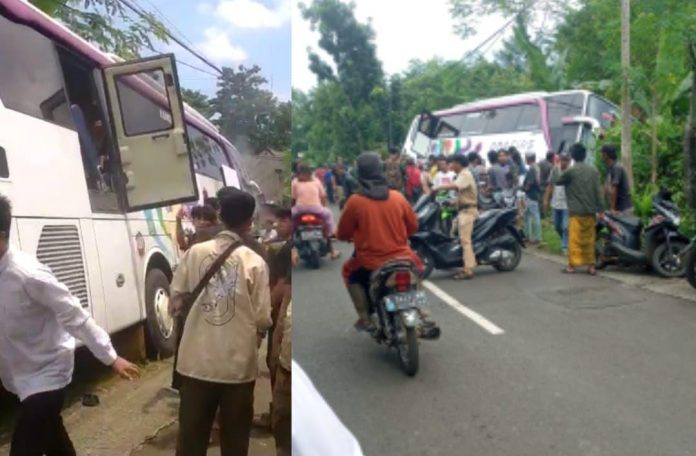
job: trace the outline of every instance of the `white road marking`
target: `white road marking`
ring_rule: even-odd
[[[493,335],[497,335],[504,334],[504,330],[493,323],[480,314],[462,304],[456,299],[448,294],[443,290],[430,281],[422,281],[423,286],[441,300],[457,311],[465,316]]]

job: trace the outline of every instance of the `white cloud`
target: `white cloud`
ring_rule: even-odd
[[[290,0],[277,0],[275,7],[269,7],[258,1],[252,0],[220,0],[215,9],[215,13],[217,17],[239,28],[249,29],[278,28],[290,20]]]
[[[387,74],[394,74],[406,70],[410,61],[415,59],[426,60],[436,57],[452,60],[462,58],[465,54],[503,25],[506,21],[503,17],[495,15],[481,18],[478,22],[478,33],[473,37],[463,41],[453,30],[454,23],[450,14],[448,0],[431,0],[427,2],[420,0],[355,0],[355,14],[357,19],[364,23],[371,17],[376,36],[377,54]],[[317,51],[318,33],[311,31],[309,24],[301,15],[297,6],[299,0],[294,0],[292,14],[292,85],[302,90],[308,90],[316,84],[316,79],[309,69],[306,48],[310,46]],[[492,48],[498,49],[502,39]]]
[[[213,7],[208,3],[207,2],[203,2],[196,5],[196,9],[198,14],[202,15],[206,15],[211,13],[213,11]]]
[[[247,54],[243,48],[233,45],[226,31],[213,27],[204,30],[204,40],[195,46],[201,53],[216,63],[221,64],[238,63],[243,61],[247,58]]]

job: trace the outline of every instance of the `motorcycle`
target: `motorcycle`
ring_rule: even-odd
[[[479,192],[479,209],[483,211],[491,209],[495,209],[516,208],[523,192],[518,189],[509,189],[492,193],[489,197]]]
[[[672,202],[668,191],[659,191],[652,199],[652,206],[655,214],[645,229],[640,218],[631,216],[624,216],[607,213],[597,221],[597,238],[596,243],[597,261],[596,268],[601,269],[611,264],[622,265],[639,265],[650,266],[662,276],[668,278],[683,277],[686,270],[683,260],[683,253],[690,241],[679,232],[680,217],[678,207]]]
[[[477,263],[481,265],[489,265],[502,272],[512,271],[520,264],[524,244],[523,235],[516,227],[517,209],[513,207],[504,209],[491,209],[483,212],[475,222],[472,235],[472,241]],[[458,238],[441,229],[439,222],[442,206],[431,196],[427,201],[421,201],[414,207],[419,224],[418,232],[410,238],[411,246],[424,263],[423,279],[429,277],[434,269],[449,269],[463,266],[462,248]]]
[[[696,237],[694,237],[686,248],[683,256],[683,260],[685,265],[686,278],[692,287],[696,288]]]
[[[293,242],[301,259],[307,263],[312,269],[319,269],[321,258],[329,254],[329,245],[328,240],[325,234],[324,223],[321,217],[315,214],[308,213],[299,214],[295,219],[295,226],[293,238]]]
[[[369,309],[375,329],[371,334],[377,342],[396,349],[402,370],[409,376],[415,376],[419,368],[418,329],[421,324],[419,309],[427,304],[427,296],[420,286],[417,269],[411,260],[392,260],[371,274],[368,293],[369,301]]]

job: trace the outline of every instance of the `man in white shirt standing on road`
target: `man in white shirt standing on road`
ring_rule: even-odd
[[[129,380],[138,375],[138,370],[134,365],[117,355],[106,332],[98,326],[64,284],[60,283],[49,269],[32,256],[10,247],[11,205],[7,198],[0,194],[0,317],[0,379],[5,389],[19,396],[20,406],[11,444],[10,456],[75,456],[75,450],[62,422],[61,414],[67,385],[71,382],[74,365],[75,338],[80,339],[101,362],[112,367],[120,376]]]

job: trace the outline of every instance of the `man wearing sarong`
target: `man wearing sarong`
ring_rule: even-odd
[[[554,184],[565,186],[567,202],[569,213],[569,227],[568,266],[563,269],[563,273],[575,273],[578,267],[587,266],[589,275],[596,275],[595,263],[596,217],[603,212],[602,196],[599,171],[592,166],[584,163],[586,156],[586,149],[581,143],[576,143],[570,149],[571,158],[575,161],[574,165],[555,178]]]

